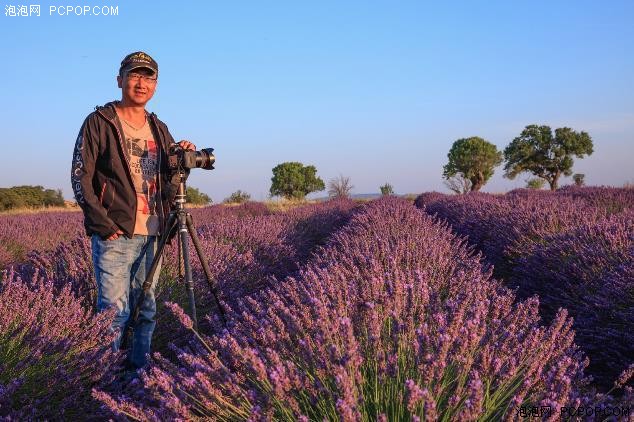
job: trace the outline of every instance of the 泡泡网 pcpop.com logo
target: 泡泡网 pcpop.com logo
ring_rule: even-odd
[[[568,420],[580,418],[603,419],[614,417],[620,419],[624,417],[626,418],[632,415],[632,408],[623,406],[605,406],[601,407],[597,406],[565,407],[561,407],[558,411],[550,406],[521,406],[517,408],[517,415],[523,419],[531,419],[536,418],[541,419],[550,417],[559,412],[560,420]]]
[[[110,6],[106,5],[94,6],[87,5],[63,6],[59,6],[51,5],[49,8],[49,15],[70,16],[74,15],[79,16],[117,16],[119,12],[118,6]]]

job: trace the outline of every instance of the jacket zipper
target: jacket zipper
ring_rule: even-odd
[[[163,226],[166,224],[165,211],[163,207],[161,180],[161,157],[162,155],[159,151],[158,157],[158,161],[157,184],[158,185],[157,192],[157,198],[159,203],[159,207],[161,214],[160,216],[161,220],[159,227],[162,228],[160,235],[162,234],[162,231],[168,229]],[[150,115],[154,128],[156,132],[158,132],[154,135],[159,137],[159,144],[165,153],[168,154],[168,152],[165,148],[164,141],[163,137],[161,137],[160,130],[156,121],[155,116],[152,112]]]

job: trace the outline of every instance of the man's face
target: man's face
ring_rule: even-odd
[[[156,75],[149,69],[143,68],[140,68],[129,71],[122,76],[117,76],[118,85],[122,90],[122,95],[124,102],[138,106],[145,106],[147,102],[151,99],[154,94],[157,84]]]

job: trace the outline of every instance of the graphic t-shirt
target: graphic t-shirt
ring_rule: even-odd
[[[119,115],[122,125],[126,153],[137,197],[136,220],[134,234],[147,235],[158,235],[159,221],[157,213],[157,186],[158,164],[158,149],[147,119],[141,128],[137,129]]]

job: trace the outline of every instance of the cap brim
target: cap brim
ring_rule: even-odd
[[[128,66],[122,69],[123,72],[127,72],[138,69],[146,69],[151,71],[155,74],[159,73],[158,72],[157,69],[155,69],[146,65],[131,65],[133,66]]]

